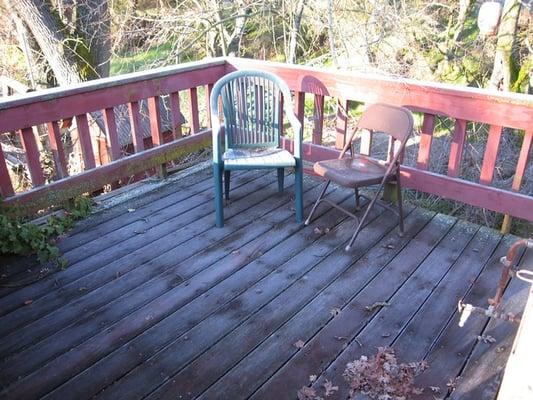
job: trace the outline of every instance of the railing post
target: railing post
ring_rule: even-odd
[[[59,126],[57,121],[47,122],[48,135],[55,166],[57,178],[61,179],[67,176],[68,174],[67,164],[64,150],[61,139],[61,134]]]
[[[431,148],[432,140],[435,127],[435,115],[425,113],[423,119],[420,137],[420,141],[417,159],[417,168],[424,170],[426,170],[429,168]]]
[[[0,142],[0,194],[3,198],[11,196],[15,193],[14,192],[11,180],[7,166],[2,147]]]
[[[190,114],[191,132],[192,134],[199,132],[200,128],[198,110],[198,103],[197,88],[193,88],[189,89],[190,109]]]
[[[335,149],[336,148],[340,150],[344,147],[346,139],[347,128],[348,124],[348,116],[349,104],[347,100],[342,99],[338,99],[337,106],[336,131]]]
[[[39,186],[44,185],[45,181],[43,173],[40,162],[40,156],[34,133],[32,127],[20,129],[20,134],[22,141],[23,147],[26,155],[26,159],[33,186]]]
[[[150,128],[153,146],[159,146],[163,144],[163,138],[161,130],[160,115],[160,111],[159,106],[160,100],[159,96],[157,96],[148,98],[148,106],[150,122]],[[162,164],[157,167],[157,173],[160,178],[165,178],[167,175],[167,171],[166,164]]]

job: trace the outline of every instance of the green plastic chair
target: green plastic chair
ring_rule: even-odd
[[[283,192],[284,168],[295,168],[295,201],[296,221],[301,222],[303,218],[303,170],[301,154],[302,126],[293,111],[290,91],[285,82],[275,75],[267,72],[251,70],[241,70],[227,75],[217,81],[213,88],[210,100],[213,142],[213,168],[215,193],[216,227],[222,227],[224,223],[223,210],[223,176],[225,198],[229,199],[231,170],[270,169],[277,169],[278,191]],[[282,127],[282,106],[294,133],[294,154],[280,148]],[[219,117],[219,97],[221,101],[224,121],[222,125]],[[225,139],[222,147],[222,135]]]

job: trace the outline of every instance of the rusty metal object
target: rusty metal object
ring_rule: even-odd
[[[510,278],[515,276],[520,279],[533,284],[533,271],[527,270],[514,270],[515,259],[520,249],[525,248],[533,249],[533,238],[521,239],[515,242],[509,249],[506,255],[499,260],[503,266],[502,274],[500,278],[497,290],[495,296],[488,299],[489,308],[476,307],[471,304],[466,304],[459,300],[458,307],[460,317],[459,326],[462,327],[472,313],[480,314],[492,318],[501,319],[513,323],[520,324],[520,318],[511,313],[506,313],[498,309],[505,289]]]

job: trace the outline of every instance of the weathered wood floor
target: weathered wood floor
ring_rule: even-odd
[[[499,261],[515,238],[500,236],[497,232],[422,209],[408,209],[405,237],[396,235],[396,217],[377,208],[349,255],[342,250],[354,223],[325,205],[309,228],[294,222],[290,186],[283,195],[276,192],[275,173],[251,172],[235,174],[232,184],[232,201],[226,208],[226,226],[222,229],[213,228],[212,180],[205,170],[123,205],[116,206],[83,222],[59,244],[71,264],[67,269],[47,275],[27,286],[11,287],[27,273],[4,265],[0,291],[0,397],[12,399],[80,399],[94,397],[105,399],[167,398],[238,399],[295,399],[298,388],[310,384],[309,375],[319,376],[314,385],[320,395],[326,378],[340,389],[331,399],[347,397],[348,388],[341,375],[347,362],[375,352],[378,346],[393,345],[401,363],[426,359],[431,367],[416,382],[426,390],[422,398],[445,398],[452,385],[451,399],[493,399],[517,327],[473,315],[462,329],[458,327],[457,301],[461,299],[483,307],[494,292],[501,269]],[[514,279],[505,293],[506,310],[521,313],[528,286]],[[318,182],[305,178],[307,212],[318,191]],[[349,205],[353,200],[349,191],[333,190],[332,197]],[[533,265],[533,255],[526,252],[520,263]],[[478,335],[494,337],[496,343],[479,342]],[[364,309],[377,302],[387,302],[389,306]],[[433,393],[428,386],[439,387],[440,393]],[[291,186],[292,177],[288,175],[286,185]]]

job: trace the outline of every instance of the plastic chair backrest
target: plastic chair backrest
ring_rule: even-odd
[[[225,144],[226,148],[259,147],[278,147],[280,143],[282,117],[283,97],[285,91],[290,103],[290,93],[285,84],[272,74],[261,71],[242,70],[232,73],[219,80],[213,89],[211,101],[211,106],[218,115],[218,97],[220,96],[223,110],[224,120]]]

